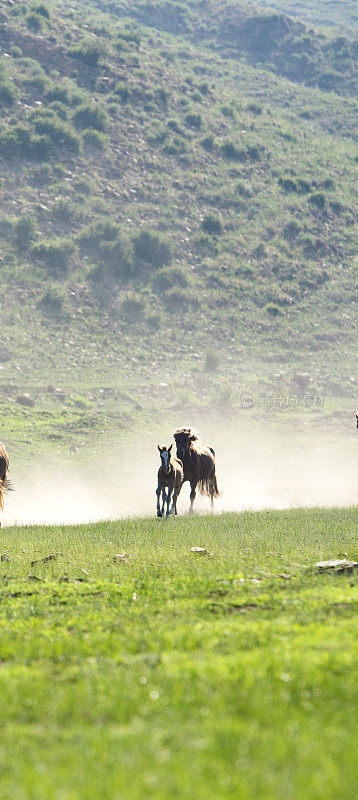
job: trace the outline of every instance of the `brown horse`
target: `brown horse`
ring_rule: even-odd
[[[9,460],[7,452],[4,445],[0,441],[0,510],[3,510],[4,504],[4,497],[6,493],[6,489],[10,487],[7,479],[7,473],[9,469]],[[0,524],[1,527],[1,521]]]
[[[196,486],[202,495],[210,496],[211,500],[211,506],[212,510],[214,497],[219,497],[215,468],[215,451],[207,445],[199,441],[198,435],[192,428],[188,427],[178,429],[174,434],[176,445],[178,458],[183,462],[184,474],[183,483],[189,480],[191,488],[189,513],[193,512],[193,505],[196,494]]]
[[[167,510],[166,514],[167,518],[171,513],[177,514],[176,502],[183,482],[183,467],[182,462],[175,458],[171,459],[171,455],[172,445],[168,448],[164,446],[163,447],[157,446],[160,453],[161,461],[161,465],[158,471],[158,483],[156,492],[157,498],[157,517],[164,517],[164,512],[165,502],[167,502]],[[169,512],[170,500],[173,491],[172,506]],[[160,496],[162,493],[162,507],[160,510]]]

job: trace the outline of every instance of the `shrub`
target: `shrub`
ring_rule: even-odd
[[[202,124],[202,117],[200,113],[188,113],[185,117],[185,121],[186,125],[195,129],[200,129],[200,128]]]
[[[93,188],[93,184],[88,178],[84,177],[74,181],[74,188],[77,192],[85,194],[89,194],[92,192]]]
[[[207,214],[204,218],[201,226],[204,231],[210,235],[220,235],[222,232],[222,226],[221,222],[219,218],[213,214]]]
[[[105,110],[102,106],[96,105],[82,104],[77,109],[73,116],[73,120],[77,127],[81,129],[91,128],[103,132],[107,130],[109,120]]]
[[[228,160],[243,162],[247,159],[247,154],[245,150],[237,148],[233,142],[229,141],[222,144],[220,149],[223,156]]]
[[[128,102],[129,100],[131,95],[131,91],[128,85],[123,82],[118,82],[114,90],[114,95],[118,96],[122,102]]]
[[[23,54],[21,48],[17,46],[13,45],[9,48],[9,52],[13,59],[14,58],[21,58]]]
[[[169,311],[178,312],[185,312],[190,308],[197,308],[199,305],[198,299],[190,293],[181,288],[174,288],[165,293],[163,300]]]
[[[31,243],[35,238],[36,234],[36,226],[34,218],[29,215],[25,215],[17,220],[15,227],[15,233],[17,246],[19,250],[27,250]]]
[[[61,197],[53,203],[52,210],[55,217],[60,220],[65,221],[69,221],[74,219],[75,215],[75,209],[73,204],[67,199],[63,197]]]
[[[171,251],[171,247],[163,235],[151,230],[142,230],[134,239],[134,247],[137,258],[141,259],[144,261],[157,267],[161,267],[169,263],[170,263],[172,255]]]
[[[68,90],[65,86],[56,85],[49,88],[46,92],[45,96],[48,102],[57,101],[66,104],[68,103],[69,95]]]
[[[261,108],[263,107],[258,104],[253,102],[253,103],[248,104],[247,109],[249,111],[257,116],[262,114],[263,109]]]
[[[167,124],[169,129],[178,134],[182,134],[182,132],[183,132],[178,120],[174,118],[170,119],[168,119]]]
[[[44,25],[42,16],[35,13],[31,13],[26,16],[26,23],[29,28],[36,33],[38,33],[42,30]]]
[[[48,19],[50,18],[50,12],[48,8],[48,7],[43,4],[40,4],[33,7],[32,6],[32,11],[38,14],[39,14],[45,18]]]
[[[107,140],[107,136],[99,131],[92,128],[88,128],[83,131],[83,139],[85,143],[94,147],[98,149],[102,149],[106,146]]]
[[[142,318],[144,310],[144,305],[143,301],[138,299],[134,297],[126,297],[121,304],[121,311],[127,321],[132,322],[138,322]]]
[[[308,199],[308,202],[316,208],[320,210],[321,210],[325,209],[326,199],[324,194],[320,192],[316,192],[316,193],[311,194]]]
[[[239,196],[246,198],[251,198],[253,195],[253,189],[251,185],[247,183],[241,182],[243,181],[238,181],[236,184],[235,188]]]
[[[51,139],[46,135],[33,135],[29,128],[18,125],[8,129],[4,129],[0,130],[0,154],[4,157],[14,157],[18,156],[28,158],[40,159],[44,160],[49,156],[51,149]]]
[[[165,267],[159,270],[156,274],[153,287],[159,293],[175,286],[186,287],[189,283],[189,278],[184,268],[177,266],[179,267]]]
[[[116,278],[127,278],[132,274],[134,261],[133,256],[133,246],[128,237],[121,234],[113,241],[102,242],[98,250],[98,256],[102,264],[108,267],[112,275]]]
[[[220,354],[215,349],[211,349],[206,353],[205,366],[205,370],[208,372],[215,372],[218,370],[220,363]]]
[[[282,316],[282,311],[279,306],[273,303],[270,303],[266,305],[265,309],[268,314],[273,317]]]
[[[32,118],[36,132],[47,136],[55,146],[63,147],[77,154],[79,153],[80,147],[80,140],[77,134],[67,125],[51,110],[45,109],[34,114]]]
[[[115,241],[119,234],[120,230],[118,223],[110,220],[103,221],[101,220],[92,223],[84,228],[76,238],[82,249],[93,251],[91,250],[100,248],[102,242],[108,242]]]
[[[20,96],[19,88],[11,81],[8,80],[0,83],[0,106],[10,106],[14,104]]]
[[[36,259],[44,262],[51,271],[63,273],[67,270],[70,256],[74,250],[74,246],[71,240],[65,239],[57,239],[59,240],[45,241],[32,245],[31,250],[31,255]]]
[[[290,178],[284,178],[280,177],[278,180],[279,185],[287,192],[296,192],[298,191],[298,187],[296,182],[297,181]]]
[[[283,230],[283,235],[287,240],[292,241],[296,238],[296,236],[300,233],[301,227],[297,221],[293,219],[289,221],[286,225]]]
[[[86,42],[84,41],[78,45],[74,47],[70,48],[68,52],[69,56],[84,63],[88,66],[92,67],[96,67],[103,52],[102,48],[96,44],[91,42]]]
[[[213,151],[215,145],[214,144],[214,139],[213,135],[209,134],[201,139],[200,143],[203,148],[209,152]]]
[[[46,313],[57,315],[61,314],[63,307],[64,298],[64,294],[59,288],[55,287],[54,288],[50,287],[45,293],[41,299],[39,303],[39,307]]]

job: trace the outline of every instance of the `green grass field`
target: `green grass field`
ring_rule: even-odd
[[[358,600],[357,575],[318,574],[312,565],[320,558],[358,555],[357,536],[358,508],[302,510],[186,517],[175,520],[137,519],[74,527],[10,528],[1,530],[0,677],[0,796],[2,800],[187,799],[334,800],[355,798],[358,778],[357,755],[357,669],[358,655],[355,614]],[[207,548],[203,557],[190,552],[194,546]],[[56,560],[42,560],[58,552]]]

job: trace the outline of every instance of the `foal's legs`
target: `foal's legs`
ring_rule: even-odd
[[[167,505],[167,509],[166,516],[168,517],[170,514],[169,505],[170,507],[170,500],[172,492],[172,488],[168,486],[166,499]]]
[[[157,501],[157,516],[161,518],[162,514],[160,510],[160,497],[162,489],[162,488],[159,484],[156,491]]]
[[[162,502],[161,515],[163,518],[164,514],[164,511],[166,499],[167,497],[165,487],[162,487]]]

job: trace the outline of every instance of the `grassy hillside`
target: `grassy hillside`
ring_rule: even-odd
[[[1,233],[1,410],[6,432],[14,442],[30,420],[36,435],[51,433],[54,425],[83,433],[86,427],[108,428],[114,406],[124,429],[134,424],[136,417],[170,402],[179,409],[199,402],[207,407],[240,405],[238,390],[272,391],[280,380],[287,394],[333,395],[355,405],[355,241],[354,220],[355,154],[353,142],[355,103],[354,44],[311,31],[285,17],[223,2],[217,15],[213,4],[154,4],[66,3],[4,3],[0,16],[0,99],[2,118],[0,129]]]
[[[191,800],[195,781],[195,798],[262,798],[266,800],[330,800],[355,798],[357,781],[355,745],[357,722],[357,650],[355,618],[358,598],[356,575],[319,574],[313,566],[317,560],[342,555],[357,558],[357,509],[327,511],[317,510],[164,520],[146,519],[77,527],[10,529],[1,532],[0,674],[2,739],[0,751],[0,792],[2,799],[112,800],[119,797]],[[203,556],[190,551],[195,545],[207,549]]]

